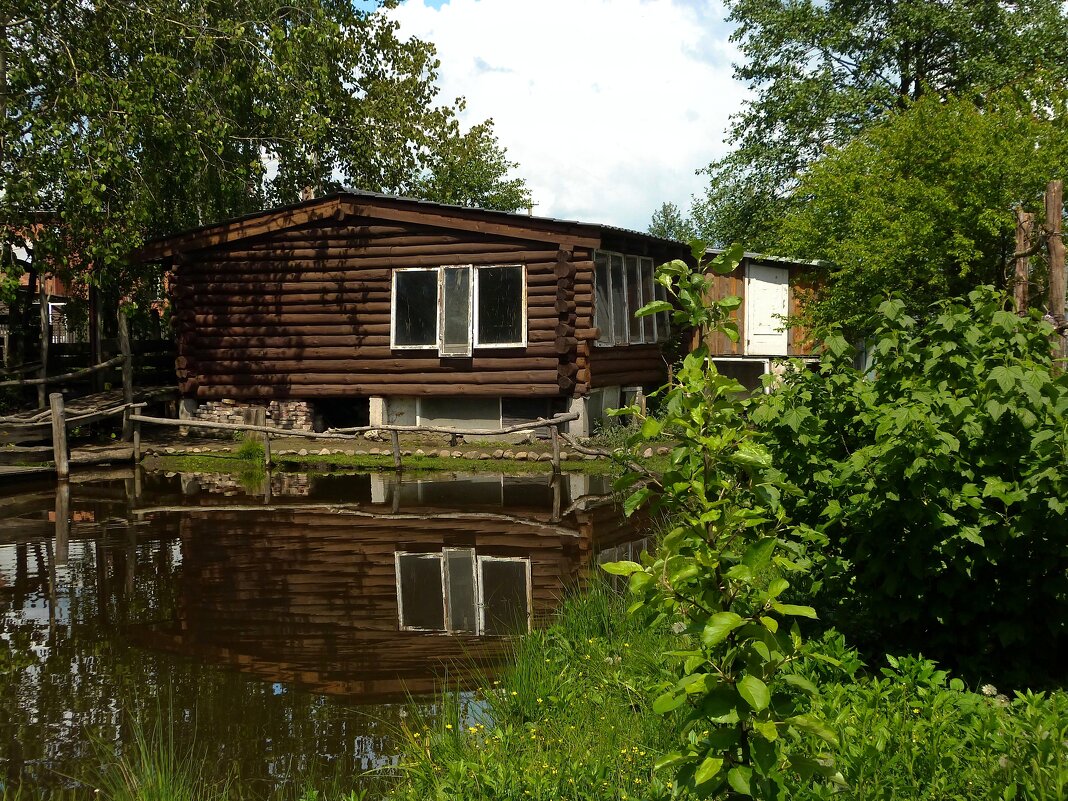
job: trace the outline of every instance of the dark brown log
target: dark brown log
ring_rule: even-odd
[[[206,348],[198,349],[198,359],[202,362],[222,361],[351,359],[358,358],[362,361],[376,361],[382,359],[398,359],[404,354],[404,358],[413,361],[426,358],[417,351],[399,351],[384,347],[360,347],[358,352],[352,347],[316,347],[312,348],[290,347],[255,347]],[[531,358],[549,357],[555,362],[558,358],[554,345],[538,345],[522,349],[523,364],[527,364]],[[495,349],[476,349],[473,363],[481,364],[480,359],[489,359],[516,364],[515,357],[494,357]],[[180,356],[175,362],[182,361],[180,369],[185,369],[193,363],[187,356]],[[453,362],[458,360],[448,359]]]
[[[213,255],[230,260],[264,260],[269,261],[299,259],[318,260],[324,258],[345,260],[356,259],[363,260],[384,257],[428,256],[466,254],[505,254],[509,257],[516,252],[529,252],[527,245],[520,243],[486,243],[470,242],[434,244],[426,243],[407,245],[368,245],[356,247],[346,247],[331,243],[318,246],[310,242],[300,242],[285,246],[274,243],[266,243],[254,249],[218,251]]]
[[[322,373],[326,372],[380,374],[422,372],[445,374],[490,373],[496,371],[513,371],[519,368],[527,370],[552,370],[558,367],[557,356],[535,357],[524,355],[519,358],[493,358],[477,357],[470,359],[410,358],[373,359],[313,359],[268,361],[249,359],[237,360],[209,360],[202,357],[197,361],[196,370],[201,376],[252,373],[294,374],[315,372]]]
[[[470,252],[415,255],[399,257],[385,256],[368,258],[340,257],[333,255],[302,258],[275,255],[261,257],[257,254],[250,256],[236,256],[231,259],[224,253],[213,253],[211,263],[249,267],[267,264],[284,264],[288,268],[315,269],[325,269],[341,267],[364,269],[410,267],[430,267],[469,264],[479,265],[510,264],[543,261],[547,254],[543,251],[519,250],[506,253],[474,253]],[[203,274],[195,262],[182,269],[183,275]]]
[[[447,373],[406,374],[402,373],[383,375],[368,374],[356,375],[346,372],[331,372],[279,374],[274,381],[267,381],[263,374],[251,372],[220,374],[211,377],[211,385],[216,386],[224,385],[241,386],[270,383],[293,388],[311,385],[325,385],[346,386],[356,384],[371,386],[382,383],[387,383],[400,386],[436,385],[465,386],[488,384],[503,384],[522,385],[554,382],[559,375],[555,364],[551,369],[533,370],[505,370],[482,373],[471,372],[458,375]],[[207,384],[204,374],[199,374],[201,385]]]
[[[246,386],[217,386],[205,387],[190,385],[189,393],[200,399],[276,399],[295,398],[306,399],[369,396],[421,397],[426,396],[481,396],[514,397],[517,390],[515,384],[457,385],[384,384],[368,385],[354,384],[345,386],[337,385],[327,385],[287,388],[258,385]],[[558,397],[562,392],[554,379],[551,383],[543,384],[530,384],[523,387],[523,395],[538,397]]]

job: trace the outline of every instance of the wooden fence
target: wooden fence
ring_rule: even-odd
[[[389,432],[394,469],[402,470],[402,454],[399,437],[403,433],[418,434],[422,433],[473,436],[498,436],[541,428],[549,428],[552,450],[551,460],[554,472],[560,472],[561,433],[560,426],[580,418],[577,413],[560,414],[553,417],[495,429],[465,429],[435,426],[373,425],[351,428],[333,429],[319,433],[285,429],[259,424],[246,423],[236,424],[184,419],[162,418],[130,413],[129,418],[133,425],[133,458],[136,463],[140,461],[141,424],[146,424],[212,431],[224,431],[258,435],[263,438],[265,466],[272,466],[271,437],[295,437],[322,440],[356,441],[366,432]]]

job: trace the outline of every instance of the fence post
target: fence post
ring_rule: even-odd
[[[561,469],[559,427],[559,423],[554,423],[550,428],[551,441],[552,445],[552,465],[554,473],[559,473]]]
[[[390,433],[394,468],[399,472],[402,468],[401,453],[399,439],[399,432],[396,430],[391,430]]]
[[[133,461],[135,465],[140,463],[141,459],[141,424],[139,420],[132,421],[133,429],[132,433],[133,451]]]
[[[272,465],[272,459],[270,433],[264,431],[263,438],[265,468],[269,471]],[[267,482],[271,481],[268,475]]]
[[[51,393],[49,398],[51,413],[53,448],[57,479],[66,480],[69,476],[69,456],[67,442],[63,397],[61,393]]]
[[[131,349],[127,316],[123,311],[120,304],[117,310],[118,336],[120,350],[123,358],[122,369],[123,400],[125,404],[133,404],[133,374]],[[132,429],[129,420],[124,416],[122,436],[124,441],[130,441],[132,434]]]
[[[46,290],[45,278],[43,271],[38,275],[39,295],[39,312],[40,332],[39,355],[41,364],[39,375],[41,382],[38,386],[37,390],[38,408],[42,409],[46,407],[47,387],[46,381],[48,370],[48,359],[50,339],[50,325],[48,302],[48,294]]]

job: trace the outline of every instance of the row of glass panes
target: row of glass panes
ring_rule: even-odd
[[[594,294],[594,324],[600,331],[597,345],[611,345],[653,343],[667,339],[670,323],[666,312],[637,319],[633,314],[649,302],[666,299],[666,290],[654,281],[653,259],[598,250],[595,255]]]
[[[391,329],[391,347],[395,349],[414,349],[437,348],[442,356],[469,356],[473,347],[524,347],[526,343],[526,287],[524,266],[518,265],[498,265],[482,266],[461,265],[445,267],[396,269],[393,274]]]

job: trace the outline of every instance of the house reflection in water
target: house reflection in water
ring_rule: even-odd
[[[239,505],[212,492],[211,481],[184,482],[181,505],[140,510],[148,518],[177,516],[182,558],[175,622],[142,629],[136,636],[147,645],[230,667],[265,680],[364,702],[431,693],[445,680],[452,686],[469,686],[477,676],[494,672],[508,657],[512,643],[504,636],[536,626],[555,610],[566,591],[583,580],[597,550],[634,539],[615,507],[605,503],[603,482],[587,476],[551,477],[466,476],[448,479],[397,481],[389,475],[315,477],[292,495],[273,485],[263,506]]]

